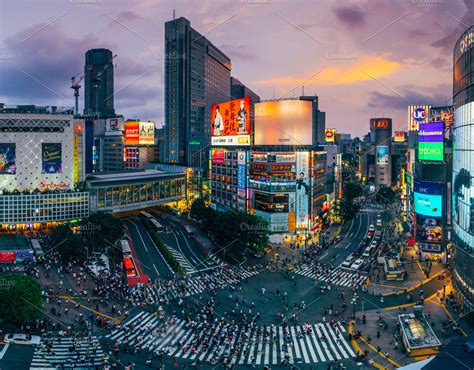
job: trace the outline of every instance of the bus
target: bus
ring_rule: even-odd
[[[37,261],[41,261],[44,257],[44,253],[42,249],[41,245],[37,239],[31,239],[31,246],[34,253],[35,257]]]
[[[131,257],[132,255],[130,246],[128,240],[126,240],[122,239],[120,242],[122,251],[123,253],[123,257],[126,258]]]
[[[155,230],[156,231],[160,233],[164,232],[165,230],[165,228],[157,221],[155,217],[148,213],[143,211],[141,211],[142,216],[144,216],[152,225]]]
[[[125,257],[127,258],[123,258],[123,263],[127,278],[128,277],[137,277],[138,275],[138,273],[136,269],[135,264],[132,258],[130,257]]]
[[[192,238],[193,236],[194,238],[194,230],[189,226],[184,226],[185,232],[186,230],[186,235]]]

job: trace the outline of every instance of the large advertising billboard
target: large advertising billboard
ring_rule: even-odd
[[[309,181],[309,152],[297,152],[296,155],[296,224],[296,228],[301,228],[303,229],[308,228],[308,222],[310,186]]]
[[[408,107],[408,131],[418,131],[419,127],[419,124],[429,122],[430,106],[424,105],[412,105]]]
[[[16,174],[16,145],[13,143],[0,143],[0,175],[9,174]]]
[[[42,174],[51,174],[62,173],[62,152],[61,143],[42,143]]]
[[[243,97],[245,98],[228,101],[213,105],[211,111],[211,144],[215,146],[219,146],[250,145],[250,97]]]
[[[404,142],[405,140],[405,132],[403,131],[395,131],[394,136],[394,142]]]
[[[212,153],[212,164],[215,165],[221,165],[225,163],[225,151],[223,150],[214,150]]]
[[[313,145],[313,121],[312,102],[299,100],[284,100],[280,101],[274,101],[255,103],[255,126],[254,145]]]
[[[443,236],[443,231],[440,219],[431,218],[427,217],[417,217],[417,240],[421,242],[427,243],[438,243],[442,242]]]
[[[389,161],[389,147],[387,146],[377,146],[376,149],[376,164],[379,165],[388,165]]]
[[[443,161],[444,159],[444,122],[430,122],[430,123],[419,124],[418,141],[419,141],[418,154],[418,160]]]
[[[336,130],[334,129],[325,129],[325,142],[328,143],[334,143],[335,141],[335,134]]]
[[[442,217],[443,183],[437,183],[415,180],[414,183],[414,203],[415,213],[419,215],[430,217]]]
[[[131,121],[124,122],[125,134],[125,145],[154,145],[154,139],[155,125],[153,122]]]

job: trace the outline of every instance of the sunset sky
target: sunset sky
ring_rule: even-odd
[[[355,135],[362,135],[368,131],[370,117],[393,117],[394,130],[407,128],[407,105],[419,103],[437,105],[451,104],[452,86],[452,53],[455,42],[463,30],[474,22],[474,0],[357,0],[353,1],[291,0],[185,0],[181,1],[161,0],[46,0],[42,1],[0,0],[0,101],[9,104],[28,104],[73,106],[74,101],[69,79],[83,70],[85,51],[91,48],[108,47],[117,55],[115,74],[115,110],[127,118],[151,119],[159,125],[163,122],[163,66],[164,22],[172,18],[172,12],[189,19],[193,27],[207,37],[232,59],[232,75],[238,78],[265,99],[299,96],[303,83],[305,95],[316,94],[320,97],[320,108],[327,112],[326,126]],[[80,108],[82,111],[84,90],[80,89]]]

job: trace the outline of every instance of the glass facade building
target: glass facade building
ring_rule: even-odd
[[[474,58],[474,26],[471,26],[456,43],[454,50],[453,70],[453,95],[455,110],[455,120],[453,134],[454,139],[453,146],[453,181],[452,200],[453,232],[453,283],[456,291],[463,304],[464,311],[468,311],[474,308],[474,187]]]

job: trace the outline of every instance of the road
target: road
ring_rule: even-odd
[[[326,253],[322,255],[320,260],[324,263],[330,263],[334,266],[337,266],[341,264],[347,256],[357,249],[361,243],[365,238],[369,224],[374,223],[374,215],[365,213],[358,213],[356,217],[349,222],[345,224],[341,233],[343,238],[339,243],[334,246],[330,247]]]
[[[158,248],[153,241],[146,227],[140,219],[134,219],[125,221],[134,245],[138,260],[144,272],[154,281],[157,279],[169,279],[174,277],[174,273],[165,260]]]

